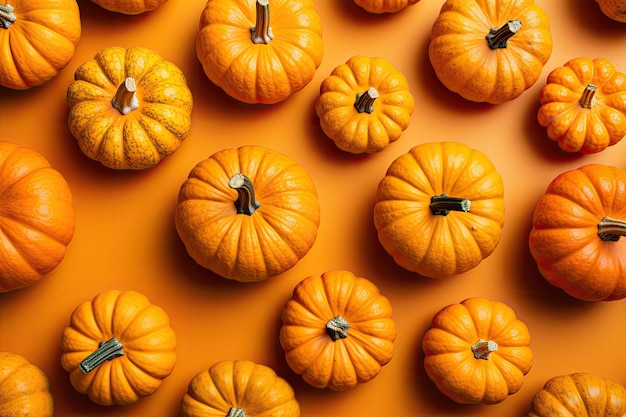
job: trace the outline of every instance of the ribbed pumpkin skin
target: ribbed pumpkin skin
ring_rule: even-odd
[[[159,7],[167,2],[169,0],[90,0],[94,3],[107,10],[114,12],[130,15],[135,15],[155,10]]]
[[[249,145],[236,148],[224,149],[201,161],[194,167],[180,189],[175,215],[176,229],[189,254],[197,263],[223,277],[243,282],[259,281],[281,274],[294,266],[310,249],[315,241],[320,220],[320,209],[315,184],[306,170],[289,156],[259,145]],[[254,186],[256,197],[260,205],[252,214],[238,213],[235,203],[238,199],[237,191],[229,187],[229,181],[236,174],[242,174],[248,177]]]
[[[79,9],[76,0],[4,0],[4,5],[0,4],[0,9],[12,6],[15,19],[6,30],[0,26],[0,85],[17,90],[22,90],[42,85],[51,79],[61,70],[66,67],[74,55],[75,48],[81,38],[81,23]]]
[[[367,11],[367,12],[376,14],[391,13],[396,13],[401,11],[412,5],[417,3],[420,0],[354,0],[355,4]]]
[[[40,368],[34,365],[22,356],[8,352],[0,352],[0,416],[5,417],[53,417],[54,403],[49,384],[48,378]]]
[[[300,417],[300,408],[292,388],[284,379],[280,377],[269,367],[246,360],[231,361],[225,360],[214,364],[207,370],[201,372],[192,378],[182,400],[180,410],[180,417],[226,417],[234,409],[239,409],[245,412],[245,417]]]
[[[143,397],[150,395],[157,391],[166,377],[173,371],[176,361],[176,335],[170,326],[168,316],[162,308],[153,304],[143,295],[135,291],[106,290],[100,293],[91,300],[81,303],[71,315],[69,325],[63,330],[61,364],[70,375],[71,384],[79,392],[87,395],[94,403],[105,406],[133,404]],[[92,371],[84,374],[79,367],[84,359],[98,349],[100,343],[116,337],[123,346],[124,355],[105,361]]]
[[[547,381],[543,388],[535,394],[531,401],[530,411],[525,417],[560,417],[583,416],[616,417],[626,417],[626,388],[615,382],[590,373],[575,373],[573,374],[556,376]]]
[[[91,59],[79,66],[75,73],[75,81],[68,87],[66,100],[69,108],[68,122],[70,131],[76,139],[81,150],[89,157],[112,169],[131,169],[136,170],[150,168],[177,150],[189,133],[193,100],[184,75],[178,67],[147,48],[139,47],[124,48],[120,47],[108,47],[101,50]],[[137,108],[123,115],[112,103],[118,89],[129,76],[136,81]]]
[[[288,365],[308,383],[316,388],[326,388],[336,391],[344,391],[371,380],[379,374],[381,370],[393,357],[396,334],[396,325],[392,318],[393,310],[389,301],[371,281],[344,270],[334,270],[305,278],[295,287],[292,297],[286,304],[282,313],[282,324],[279,337]],[[333,339],[327,330],[327,324],[340,315],[349,325],[346,337]]]
[[[61,173],[54,169],[44,157],[35,151],[10,142],[0,141],[0,293],[30,286],[55,269],[65,257],[67,247],[73,238],[75,227],[75,214],[71,189]]]
[[[548,186],[545,193],[538,201],[533,215],[532,228],[529,237],[529,249],[541,273],[546,280],[575,298],[587,301],[607,301],[626,298],[626,239],[622,237],[615,241],[605,241],[600,237],[598,226],[606,216],[622,221],[626,221],[626,172],[620,168],[596,164],[588,164],[578,168],[564,172],[556,177]]]

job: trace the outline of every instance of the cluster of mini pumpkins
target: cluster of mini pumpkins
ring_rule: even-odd
[[[284,273],[305,256],[315,242],[321,214],[315,184],[304,168],[287,155],[254,144],[220,151],[197,164],[181,186],[175,213],[175,227],[191,259],[224,278],[245,282],[261,281]],[[393,162],[377,187],[374,220],[380,243],[400,267],[437,280],[470,271],[496,249],[504,222],[503,180],[483,152],[452,141],[419,144]],[[147,48],[108,47],[78,67],[67,91],[68,127],[86,156],[112,169],[146,170],[175,152],[189,134],[193,99],[181,69]],[[201,16],[195,51],[208,79],[241,103],[268,105],[283,101],[309,84],[322,59],[321,22],[312,0],[208,0]],[[342,391],[373,379],[392,358],[396,331],[390,302],[370,280],[342,269],[302,279],[283,309],[279,340],[290,368],[312,386]],[[592,301],[626,298],[626,247],[620,238],[626,231],[626,171],[596,164],[569,171],[555,178],[536,207],[529,245],[543,277],[575,298]],[[61,361],[75,389],[100,405],[128,405],[156,392],[176,363],[176,337],[165,311],[137,292],[109,290],[76,307],[63,333]],[[441,83],[467,100],[496,104],[514,100],[536,83],[553,49],[548,15],[531,0],[504,3],[505,17],[474,2],[446,0],[433,26],[428,56]],[[529,330],[509,306],[494,300],[470,298],[439,310],[422,340],[425,371],[443,393],[460,404],[495,404],[519,390],[532,365]],[[1,233],[0,292],[31,286],[61,263],[75,230],[72,196],[64,178],[39,153],[4,141],[0,143]],[[406,77],[381,57],[355,56],[335,68],[322,83],[315,107],[323,131],[341,150],[356,154],[381,152],[408,127],[415,104]],[[626,76],[605,59],[578,57],[553,70],[541,92],[538,121],[565,152],[598,153],[626,136]],[[78,7],[74,0],[9,0],[0,6],[0,47],[13,53],[0,55],[0,86],[24,90],[46,83],[68,64],[81,34]],[[288,383],[265,366],[244,360],[220,362],[193,377],[181,403],[181,416],[194,417],[218,410],[226,416],[265,415],[300,416],[300,408]],[[551,379],[533,400],[529,417],[565,416],[574,392],[582,398],[577,406],[596,414],[615,408],[624,415],[626,389],[592,374],[572,374]],[[0,405],[15,415],[52,416],[53,405],[46,376],[20,355],[0,353]],[[114,13],[137,14],[154,10],[167,1],[91,0]],[[397,13],[418,0],[354,0],[369,13]],[[604,14],[618,21],[626,21],[623,0],[597,0]],[[467,370],[461,378],[457,368],[463,364]],[[33,37],[34,24],[42,33]]]

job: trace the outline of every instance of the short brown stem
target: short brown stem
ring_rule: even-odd
[[[370,87],[369,89],[356,95],[356,100],[354,106],[359,113],[365,112],[369,114],[374,111],[374,103],[375,99],[379,97],[379,93],[374,87]]]
[[[232,188],[236,190],[238,194],[238,198],[234,203],[237,209],[237,213],[240,214],[252,215],[254,211],[260,207],[260,203],[256,200],[254,187],[250,179],[246,176],[240,173],[235,173],[230,179],[228,184],[230,188]]]
[[[601,240],[606,241],[618,241],[621,236],[626,236],[626,221],[620,219],[616,219],[606,216],[600,220],[597,225],[598,230],[598,234]]]
[[[454,197],[450,197],[443,193],[440,195],[431,197],[431,201],[430,206],[431,212],[435,215],[441,215],[446,216],[452,211],[470,212],[471,201],[466,198]]]
[[[485,360],[489,359],[490,354],[498,350],[498,344],[495,342],[490,340],[486,341],[487,340],[479,339],[475,344],[471,346],[471,349],[476,360],[477,359],[481,359]]]
[[[109,361],[124,355],[123,346],[119,340],[116,337],[99,343],[98,349],[86,357],[79,365],[79,368],[85,375],[92,371],[104,362]]]
[[[127,77],[120,85],[117,90],[116,93],[111,102],[112,106],[118,110],[121,114],[125,115],[138,108],[139,106],[138,100],[136,94],[137,88],[135,79],[131,77]]]
[[[246,417],[246,414],[243,408],[230,407],[228,414],[224,417]]]
[[[269,0],[256,0],[256,19],[255,26],[250,29],[251,35],[251,39],[254,44],[261,44],[259,43],[268,44],[274,37],[270,25],[270,21]]]
[[[0,25],[3,29],[7,29],[18,19],[14,13],[14,7],[9,4],[0,4]]]
[[[347,332],[351,325],[340,315],[339,315],[327,321],[326,327],[326,331],[333,341],[336,341],[342,338],[347,338],[348,334]]]
[[[591,109],[595,103],[595,94],[597,90],[596,86],[592,84],[588,84],[580,98],[579,102],[580,106],[587,109]]]
[[[510,20],[501,27],[497,29],[491,29],[489,33],[486,37],[488,44],[491,49],[506,48],[508,39],[511,37],[521,29],[522,24],[520,20]]]

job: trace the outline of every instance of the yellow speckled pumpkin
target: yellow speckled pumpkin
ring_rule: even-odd
[[[0,352],[0,417],[53,417],[54,401],[50,389],[48,378],[41,369],[20,355],[8,352]]]

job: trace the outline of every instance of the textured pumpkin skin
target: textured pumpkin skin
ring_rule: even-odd
[[[626,0],[596,0],[603,14],[611,19],[622,23],[626,23]]]
[[[270,0],[270,27],[274,38],[267,43],[253,43],[250,28],[256,26],[256,13],[255,0],[208,0],[200,18],[200,29],[196,42],[197,55],[207,77],[230,96],[242,102],[252,104],[273,104],[284,100],[305,87],[312,79],[323,58],[323,49],[321,20],[315,9],[313,0]]]
[[[183,396],[180,409],[180,417],[228,416],[231,410],[241,409],[247,417],[267,416],[278,417],[300,417],[300,408],[292,388],[287,381],[280,377],[269,367],[246,360],[231,361],[225,360],[213,364],[209,369],[199,373],[190,380],[187,392]]]
[[[441,392],[456,402],[464,404],[496,404],[520,390],[525,376],[530,371],[533,361],[533,354],[529,347],[530,335],[527,326],[517,318],[512,308],[501,302],[478,297],[474,297],[445,307],[435,314],[430,327],[422,339],[425,371]],[[479,340],[496,342],[497,350],[490,352],[487,358],[476,358],[472,348]]]
[[[175,215],[176,229],[190,256],[200,265],[225,278],[245,282],[260,281],[280,274],[291,268],[309,251],[316,239],[320,218],[320,209],[315,184],[306,170],[289,156],[256,144],[237,148],[223,149],[197,164],[192,170],[180,189]],[[235,204],[238,200],[238,192],[229,186],[229,181],[236,174],[242,174],[249,178],[255,189],[256,199],[260,205],[252,214],[239,213]]]
[[[8,352],[0,352],[0,412],[3,417],[53,417],[54,403],[47,377],[41,369],[20,355]]]
[[[108,47],[101,50],[91,59],[79,66],[75,73],[75,81],[68,87],[66,100],[70,109],[68,117],[69,128],[84,154],[109,168],[138,170],[152,167],[177,150],[189,133],[193,100],[184,75],[176,65],[165,60],[153,51],[142,47]],[[118,90],[129,76],[136,83],[135,108],[124,114],[112,103]]]
[[[355,4],[367,11],[367,12],[376,14],[391,13],[396,13],[401,11],[412,5],[417,3],[420,0],[354,0]]]
[[[168,1],[166,0],[90,0],[94,3],[107,10],[114,12],[130,15],[135,15],[155,10]]]
[[[582,416],[621,417],[626,416],[626,388],[615,382],[590,373],[572,373],[574,374],[556,376],[547,381],[543,388],[535,394],[531,401],[531,405],[527,417],[559,417]]]
[[[622,221],[626,220],[626,172],[620,168],[596,164],[588,164],[558,175],[548,186],[545,193],[539,200],[534,211],[529,241],[530,252],[535,260],[541,273],[546,280],[575,298],[587,301],[608,301],[626,298],[626,240],[622,238],[616,241],[606,241],[601,238],[599,232],[600,223],[606,216]]]
[[[354,388],[359,384],[372,380],[393,357],[396,326],[392,318],[393,310],[389,301],[371,281],[344,270],[332,270],[319,275],[312,275],[301,281],[294,289],[292,297],[286,304],[282,313],[282,323],[279,338],[287,363],[293,371],[314,387],[342,391]],[[333,338],[327,330],[327,325],[339,315],[349,324],[346,337]]]
[[[63,329],[61,363],[63,368],[69,373],[71,383],[77,391],[88,396],[94,403],[105,406],[133,404],[143,397],[150,395],[157,391],[166,377],[173,371],[176,361],[176,335],[170,326],[167,314],[162,308],[153,304],[143,295],[135,291],[106,290],[96,295],[92,300],[81,303],[72,313],[69,325]],[[123,346],[123,355],[105,361],[87,374],[80,370],[81,362],[98,349],[100,343],[111,340],[116,337]]]
[[[404,130],[409,126],[415,105],[406,77],[383,58],[358,55],[350,58],[346,63],[336,67],[322,83],[320,89],[320,95],[316,102],[316,113],[320,119],[320,124],[325,134],[342,150],[356,154],[380,152],[399,138]],[[375,89],[376,96],[372,103],[373,111],[366,110],[370,105],[359,105],[359,95],[368,93],[371,88]]]
[[[518,97],[538,80],[544,66],[551,55],[553,43],[550,31],[550,21],[546,13],[532,0],[521,0],[514,3],[502,1],[486,2],[475,0],[446,0],[432,27],[429,49],[429,58],[439,80],[450,90],[471,101],[498,104],[510,101]],[[521,20],[521,29],[509,38],[505,48],[490,49],[486,37],[492,29],[502,28],[510,20]]]
[[[538,120],[541,126],[547,127],[548,136],[557,142],[561,149],[570,152],[579,152],[583,154],[597,153],[619,142],[626,134],[626,74],[619,72],[611,62],[602,58],[579,57],[570,60],[560,67],[555,68],[548,76],[546,85],[542,89],[540,95],[541,106],[538,112]],[[590,99],[585,95],[595,86],[595,91]]]
[[[495,250],[500,238],[504,220],[504,188],[501,176],[484,153],[459,142],[432,142],[417,145],[392,163],[378,186],[374,211],[374,221],[380,243],[399,265],[408,270],[429,278],[445,278],[465,272],[475,267]],[[444,194],[450,197],[464,198],[471,202],[470,210],[466,212],[452,210],[447,215],[435,214],[431,208],[431,199]]]
[[[67,247],[73,238],[75,227],[75,214],[71,189],[61,173],[54,169],[44,157],[33,150],[10,142],[0,141],[0,292],[6,292],[32,285],[56,268],[65,257]]]

